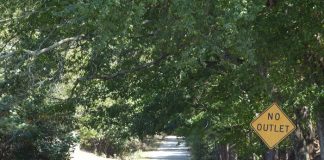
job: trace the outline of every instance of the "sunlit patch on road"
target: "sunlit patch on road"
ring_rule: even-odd
[[[155,151],[143,152],[142,156],[141,154],[142,159],[153,160],[189,160],[190,158],[189,148],[187,147],[183,139],[183,138],[178,137],[174,136],[166,136],[164,140],[161,143],[159,148]]]

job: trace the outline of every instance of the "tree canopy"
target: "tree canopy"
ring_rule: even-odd
[[[106,141],[117,146],[116,151],[121,153],[128,138],[142,139],[147,135],[153,135],[160,132],[175,133],[186,136],[195,159],[214,159],[223,145],[230,145],[233,153],[240,159],[261,158],[267,149],[251,131],[249,124],[254,117],[273,102],[278,102],[285,112],[293,119],[297,126],[297,131],[280,146],[277,150],[291,151],[296,159],[314,155],[315,149],[299,152],[302,143],[314,144],[320,135],[316,134],[316,123],[324,128],[323,88],[324,76],[324,12],[324,2],[316,0],[302,1],[289,0],[285,1],[223,0],[216,1],[172,0],[40,0],[2,0],[0,7],[0,153],[0,159],[69,159],[69,149],[76,140],[73,135],[73,131],[82,131],[81,138],[93,132],[104,137]]]

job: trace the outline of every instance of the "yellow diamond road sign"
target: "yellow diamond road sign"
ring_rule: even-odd
[[[272,149],[273,148],[295,130],[296,126],[294,124],[289,118],[281,109],[276,103],[274,103],[269,107],[267,109],[251,122],[251,126],[253,129],[260,137],[268,147],[268,148]]]

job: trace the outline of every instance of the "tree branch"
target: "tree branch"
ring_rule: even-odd
[[[4,52],[0,54],[0,59],[4,59],[12,56],[12,54],[13,56],[15,52]]]
[[[81,36],[77,36],[63,39],[57,42],[56,42],[52,45],[45,48],[33,51],[29,50],[23,49],[24,52],[30,55],[35,56],[39,55],[43,53],[45,53],[58,47],[65,43],[73,41],[76,41],[82,38],[83,37],[85,36],[83,35],[79,35]],[[10,57],[16,53],[16,52],[11,51],[13,52],[8,52],[0,53],[0,59],[2,59]]]
[[[61,40],[46,48],[45,48],[38,50],[33,51],[27,50],[23,50],[27,53],[31,55],[36,56],[49,51],[55,48],[56,48],[61,45],[68,42],[73,41],[80,40],[78,39],[82,38],[82,34],[81,36],[72,37]]]
[[[123,76],[133,72],[137,72],[138,71],[143,70],[156,65],[161,63],[161,61],[169,56],[169,55],[162,54],[157,60],[155,60],[152,62],[137,66],[128,70],[121,70],[117,72],[112,74],[102,75],[97,75],[91,76],[88,78],[84,78],[87,79],[91,79],[106,80],[110,80],[120,76]]]

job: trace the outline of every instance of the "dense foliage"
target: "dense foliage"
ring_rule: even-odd
[[[318,156],[319,138],[323,137],[319,128],[324,128],[323,88],[324,76],[324,12],[324,1],[316,0],[302,1],[290,0],[282,1],[272,0],[264,1],[242,0],[208,0],[204,1],[186,0],[54,0],[2,0],[0,4],[0,153],[0,159],[69,159],[69,149],[76,140],[72,133],[78,131],[85,148],[93,142],[102,142],[106,155],[121,155],[125,152],[134,150],[129,145],[134,137],[142,140],[146,135],[153,135],[160,132],[176,133],[187,137],[194,159],[217,159],[224,156],[230,159],[267,159],[266,147],[252,131],[249,126],[250,121],[259,113],[273,102],[277,102],[297,125],[297,131],[276,148],[280,153],[289,155],[291,159],[308,159]]]

